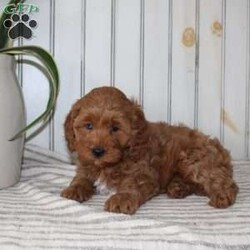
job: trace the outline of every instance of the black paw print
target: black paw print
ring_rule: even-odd
[[[4,26],[9,30],[8,34],[11,39],[15,39],[19,37],[23,37],[27,39],[28,39],[32,37],[32,29],[36,27],[37,26],[37,22],[34,20],[30,20],[30,17],[26,14],[21,15],[15,14],[14,13],[11,17],[11,19],[6,19],[4,22]]]

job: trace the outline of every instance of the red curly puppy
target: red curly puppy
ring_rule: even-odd
[[[111,87],[103,87],[95,89],[74,104],[66,119],[65,126],[65,133],[69,149],[76,156],[77,171],[76,175],[69,186],[60,195],[64,197],[82,202],[88,200],[95,192],[110,193],[114,194],[105,202],[105,211],[132,214],[146,201],[157,194],[166,192],[170,198],[183,198],[191,194],[205,195],[209,197],[209,205],[218,208],[226,208],[235,202],[238,188],[232,177],[233,173],[230,155],[228,151],[224,149],[217,139],[212,139],[196,130],[191,129],[184,126],[172,126],[164,122],[152,123],[146,121],[143,111],[135,101],[129,99],[118,89]]]

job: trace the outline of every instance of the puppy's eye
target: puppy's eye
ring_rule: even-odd
[[[110,131],[113,132],[117,132],[119,129],[119,127],[115,125],[113,125],[112,124],[111,129]]]
[[[93,128],[93,127],[92,123],[87,123],[83,126],[88,130],[92,130]]]

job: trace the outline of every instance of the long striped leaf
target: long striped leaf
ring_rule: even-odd
[[[14,47],[10,48],[0,49],[0,53],[3,53],[11,55],[25,55],[32,56],[38,59],[42,64],[49,79],[50,89],[50,93],[47,105],[46,110],[33,121],[14,136],[9,140],[13,140],[15,139],[31,128],[35,125],[42,121],[46,121],[50,116],[55,106],[58,95],[59,89],[59,76],[57,67],[55,62],[52,56],[45,50],[40,47],[34,46],[23,46],[21,47]]]

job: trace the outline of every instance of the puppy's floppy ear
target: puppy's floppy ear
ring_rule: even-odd
[[[76,102],[72,107],[66,118],[64,125],[65,137],[67,141],[69,150],[72,152],[76,150],[75,145],[75,136],[73,128],[73,124],[75,119],[78,115],[80,110],[80,100]]]
[[[142,125],[144,127],[146,124],[146,120],[144,114],[144,113],[141,107],[135,99],[131,99],[130,101],[131,103],[132,109],[131,107],[132,113],[132,122],[134,129],[138,130],[142,129]]]
[[[135,161],[141,159],[142,159],[147,155],[148,147],[148,141],[149,137],[148,130],[148,124],[145,118],[144,113],[140,105],[136,101],[132,99],[131,101],[132,107],[132,125],[133,133],[130,144],[130,155]]]

